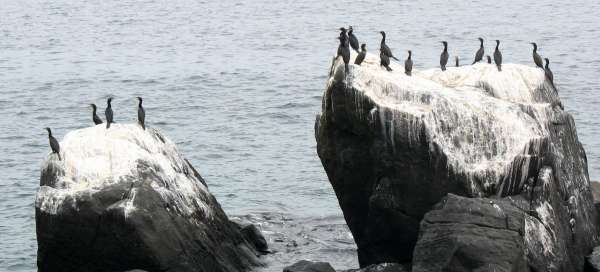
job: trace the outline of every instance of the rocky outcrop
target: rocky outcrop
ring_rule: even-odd
[[[38,244],[38,271],[123,271],[137,269],[152,271],[244,271],[260,263],[254,245],[245,238],[238,226],[230,222],[202,178],[191,165],[177,150],[174,144],[159,132],[151,128],[144,130],[134,124],[114,124],[108,130],[101,125],[69,132],[61,143],[62,161],[58,161],[55,156],[49,156],[43,164],[39,190],[36,197],[36,225]]]
[[[306,260],[302,260],[284,268],[282,272],[335,272],[335,270],[329,263],[325,262],[314,262]]]
[[[504,240],[493,242],[491,237],[481,237],[492,246],[503,246],[501,251],[490,251],[491,256],[512,248],[504,263],[548,271],[582,271],[584,258],[598,242],[597,218],[590,189],[585,152],[578,140],[572,116],[565,112],[555,89],[545,78],[542,69],[514,64],[505,64],[501,73],[492,65],[481,63],[472,66],[452,67],[443,72],[438,69],[413,72],[413,77],[406,76],[400,66],[392,64],[393,73],[379,67],[378,56],[369,55],[361,66],[351,65],[348,75],[344,75],[344,64],[334,60],[323,99],[322,113],[317,118],[315,127],[318,153],[358,247],[360,267],[385,262],[403,263],[430,258],[417,249],[428,246],[428,239],[439,237],[469,255],[478,248],[465,243],[464,237],[472,237],[479,228],[495,228],[498,214],[482,204],[491,198],[518,223],[501,229]],[[472,214],[473,210],[454,210],[442,205],[432,211],[433,207],[449,193],[468,198],[482,198],[468,205],[481,210],[482,215]],[[476,220],[491,223],[474,229],[462,227],[460,220]],[[439,252],[438,257],[464,261],[467,255]],[[474,259],[485,263],[491,259]],[[444,222],[445,217],[455,221]],[[433,221],[422,221],[424,217]]]

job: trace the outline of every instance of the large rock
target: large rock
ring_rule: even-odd
[[[174,144],[156,130],[149,128],[142,130],[139,126],[131,124],[113,124],[109,130],[101,125],[69,132],[61,143],[62,161],[58,161],[56,155],[50,155],[43,163],[40,186],[36,199],[36,224],[38,244],[38,271],[123,271],[133,269],[152,271],[243,271],[259,263],[256,249],[241,233],[239,227],[229,220],[199,174],[177,150]]]
[[[426,213],[448,193],[474,198],[510,198],[519,195],[529,201],[525,211],[523,236],[515,250],[526,256],[527,266],[548,268],[538,271],[580,271],[585,257],[598,242],[597,216],[593,205],[585,153],[577,137],[573,118],[563,110],[556,89],[545,80],[543,69],[513,64],[505,64],[501,73],[492,65],[482,63],[471,66],[453,67],[444,72],[437,69],[413,72],[413,77],[406,76],[400,66],[392,63],[393,73],[381,68],[377,56],[369,55],[362,66],[351,65],[347,77],[340,59],[333,62],[323,100],[322,112],[317,118],[315,126],[318,153],[358,247],[360,266],[388,262],[404,263],[412,261],[421,221]]]

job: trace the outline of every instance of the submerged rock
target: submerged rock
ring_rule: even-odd
[[[38,271],[122,271],[136,269],[151,271],[243,271],[259,264],[256,248],[244,236],[236,225],[229,220],[199,174],[177,150],[174,144],[156,130],[148,127],[145,131],[135,124],[114,124],[108,130],[101,125],[69,132],[61,143],[62,161],[58,161],[54,156],[49,156],[43,164],[40,187],[36,197],[36,225],[38,244]]]
[[[419,237],[420,226],[427,226],[420,239],[434,234],[428,230],[450,231],[442,237],[455,237],[463,248],[470,246],[461,242],[462,234],[470,236],[469,228],[452,227],[445,229],[438,223],[421,222],[427,212],[448,193],[471,198],[498,198],[507,211],[511,204],[523,211],[515,217],[522,217],[523,231],[519,234],[512,230],[503,247],[511,247],[526,260],[525,265],[543,271],[582,271],[584,258],[598,242],[597,217],[590,188],[585,151],[578,140],[572,116],[563,110],[556,90],[545,78],[542,69],[514,64],[505,64],[501,73],[493,65],[481,63],[470,66],[450,67],[444,72],[437,70],[413,71],[412,78],[404,75],[402,67],[392,63],[393,73],[379,67],[377,56],[369,55],[361,66],[351,65],[349,75],[344,77],[342,61],[334,62],[323,98],[322,112],[317,118],[315,126],[318,153],[356,242],[361,267],[384,262],[406,263],[413,260],[413,253]],[[494,220],[496,215],[482,212],[483,220]],[[458,220],[472,218],[470,213],[462,211]],[[450,256],[439,253],[438,257],[465,259],[458,255]],[[507,257],[517,263],[519,258],[513,254]],[[518,196],[524,205],[512,203]],[[447,213],[443,208],[433,213]],[[419,241],[421,247],[427,240]]]
[[[302,260],[298,262],[297,262],[292,265],[288,266],[283,269],[283,272],[335,272],[335,270],[329,263],[323,262],[314,262],[306,260]]]

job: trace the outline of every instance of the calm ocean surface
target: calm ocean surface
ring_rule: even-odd
[[[37,251],[33,203],[38,185],[41,162],[49,150],[44,126],[51,127],[59,141],[67,131],[92,125],[89,103],[96,103],[103,113],[106,98],[112,95],[116,122],[133,122],[136,117],[136,96],[144,96],[147,125],[159,128],[174,141],[207,181],[211,190],[229,215],[242,216],[261,225],[277,253],[266,258],[270,265],[263,271],[281,271],[282,266],[303,258],[330,261],[338,269],[356,267],[354,245],[317,155],[313,128],[332,55],[336,52],[338,27],[352,24],[359,39],[373,52],[377,52],[381,29],[388,33],[388,44],[399,58],[404,59],[406,50],[412,49],[416,70],[437,65],[441,46],[438,41],[447,39],[451,56],[459,55],[464,63],[471,62],[481,36],[486,39],[486,53],[493,52],[493,39],[500,39],[505,62],[532,64],[530,40],[538,42],[541,55],[549,58],[566,109],[575,116],[579,137],[587,151],[590,175],[593,180],[600,180],[600,116],[598,112],[600,84],[600,55],[596,46],[600,43],[600,2],[589,0],[555,1],[317,1],[188,1],[130,1],[66,1],[0,0],[0,194],[0,271],[35,271]]]

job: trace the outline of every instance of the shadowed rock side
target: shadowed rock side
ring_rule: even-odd
[[[108,131],[102,125],[69,132],[61,143],[63,150],[63,162],[50,156],[43,164],[39,190],[36,197],[36,224],[38,244],[38,271],[123,271],[133,269],[141,269],[149,271],[244,271],[259,264],[256,248],[244,236],[237,225],[229,221],[219,204],[208,190],[203,179],[177,150],[174,144],[156,130],[149,128],[145,131],[135,124],[113,124]]]
[[[413,261],[413,254],[424,215],[448,193],[466,197],[513,199],[518,196],[528,205],[518,205],[523,213],[523,230],[520,240],[514,237],[514,243],[502,245],[508,247],[521,243],[515,250],[526,255],[526,265],[546,271],[580,271],[583,267],[583,260],[598,240],[596,217],[589,182],[585,153],[577,137],[573,118],[563,110],[555,89],[545,78],[543,70],[521,65],[504,64],[501,73],[491,64],[479,63],[471,66],[449,67],[444,73],[437,69],[412,71],[412,77],[406,76],[400,64],[392,63],[393,73],[380,68],[378,57],[369,53],[361,66],[351,65],[349,76],[344,76],[343,62],[334,62],[323,98],[322,113],[317,116],[315,127],[318,153],[358,247],[360,267],[385,262],[407,263]],[[467,229],[456,228],[449,231],[458,237]]]

